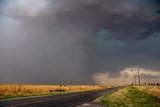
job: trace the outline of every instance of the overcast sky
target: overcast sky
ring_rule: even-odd
[[[140,68],[143,82],[160,82],[160,15],[159,11],[160,4],[158,0],[83,0],[0,0],[0,83],[43,84],[58,84],[62,83],[67,84],[116,84],[118,80],[121,83],[126,83],[124,84],[132,83],[134,74],[130,72],[132,68]],[[129,82],[125,82],[127,78]]]

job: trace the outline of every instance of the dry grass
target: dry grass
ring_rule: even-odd
[[[160,86],[136,86],[139,90],[147,93],[153,96],[160,98]]]
[[[93,90],[105,88],[111,88],[111,86],[97,86],[81,85],[82,86],[74,85],[25,85],[11,84],[13,85],[9,84],[1,84],[0,87],[0,99],[12,98],[16,97],[31,96],[36,95],[51,94],[55,94],[64,93],[73,92],[82,91]]]

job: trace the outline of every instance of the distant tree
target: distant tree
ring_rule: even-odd
[[[19,93],[21,91],[21,87],[22,85],[20,83],[18,90]]]
[[[59,84],[59,86],[67,86],[64,84]]]
[[[153,85],[155,85],[155,83],[150,84]]]
[[[158,82],[156,85],[160,85]]]

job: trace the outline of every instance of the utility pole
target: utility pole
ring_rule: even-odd
[[[140,87],[140,72],[139,74],[140,70],[138,69],[137,68],[138,76],[138,81]]]
[[[136,86],[136,75],[134,75],[134,83]]]
[[[132,71],[130,72],[136,72],[134,73],[138,72],[138,74],[136,74],[132,77],[134,77],[134,83],[136,86],[136,81],[137,83],[136,78],[138,78],[138,84],[140,87],[140,69],[139,68],[135,68],[130,70]]]
[[[135,69],[131,69],[131,73],[132,71],[134,73],[133,80],[134,85],[136,85],[136,82],[137,74],[135,74],[136,69],[134,68]]]

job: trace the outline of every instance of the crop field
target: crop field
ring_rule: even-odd
[[[111,88],[111,86],[102,86],[86,85],[62,85],[64,84],[60,85],[29,85],[13,84],[1,84],[0,87],[0,99],[5,99],[12,98],[23,97],[32,96],[41,95],[56,94],[60,94],[74,92],[83,91],[92,90],[96,90],[106,88]]]

